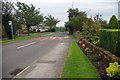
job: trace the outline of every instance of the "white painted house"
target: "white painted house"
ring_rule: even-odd
[[[31,29],[35,29],[36,32],[43,32],[48,30],[50,28],[46,26],[42,27],[44,26],[39,27],[41,26],[37,27],[39,26],[32,26]]]

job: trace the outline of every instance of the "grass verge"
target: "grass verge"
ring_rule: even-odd
[[[62,78],[100,78],[100,77],[96,70],[92,64],[89,60],[80,49],[78,45],[77,46],[76,42],[71,42],[71,45],[70,45],[68,54],[64,67],[61,77]]]
[[[37,36],[29,35],[31,36],[25,35],[23,36],[16,36],[14,40],[9,39],[11,40],[7,39],[2,39],[2,43],[11,42],[20,41],[30,39],[35,37]]]
[[[76,39],[76,36],[74,34],[70,36],[72,39]]]
[[[55,32],[39,32],[37,33],[30,33],[30,36],[26,35],[28,34],[20,36],[16,36],[14,40],[8,39],[2,39],[2,43],[11,42],[20,41],[29,39],[37,37],[37,36],[34,35],[45,34],[50,34]]]

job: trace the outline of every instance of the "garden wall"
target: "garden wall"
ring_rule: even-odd
[[[94,52],[92,53],[99,54],[99,56],[101,56],[104,62],[108,64],[111,62],[115,62],[116,61],[120,63],[120,58],[117,57],[108,51],[107,51],[104,49],[96,46],[92,44],[88,41],[84,39],[83,40],[85,43],[86,47],[88,47]]]
[[[116,29],[101,29],[100,32],[100,46],[101,46],[105,49],[109,51],[114,54],[119,55],[120,55],[120,45],[119,47],[120,43],[120,30]]]

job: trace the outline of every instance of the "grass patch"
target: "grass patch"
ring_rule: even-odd
[[[76,36],[74,34],[70,36],[72,39],[76,39]]]
[[[21,36],[16,36],[14,40],[8,39],[2,39],[2,41],[3,43],[10,42],[20,41],[30,39],[35,37],[37,36],[29,35],[31,36],[25,35]]]
[[[100,78],[100,77],[95,68],[89,60],[80,49],[78,45],[77,46],[76,42],[72,42],[69,48],[69,50],[66,62],[65,61],[64,69],[61,76],[63,78]]]
[[[49,34],[54,33],[56,32],[39,32],[35,33],[30,33],[29,37],[26,33],[26,35],[18,36],[16,36],[14,40],[4,38],[3,40],[2,38],[2,43],[11,42],[20,41],[29,39],[37,37],[37,36],[34,35],[45,34]]]

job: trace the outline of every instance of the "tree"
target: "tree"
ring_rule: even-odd
[[[49,15],[45,17],[45,24],[47,27],[48,25],[51,32],[53,28],[55,30],[56,25],[59,21],[60,23],[60,20],[56,19],[51,15]]]
[[[10,25],[9,27],[8,21],[11,21],[12,19],[12,12],[14,9],[13,3],[9,1],[5,0],[3,0],[2,5],[2,24],[4,27],[5,31],[9,38],[10,40],[12,38],[10,30]]]
[[[2,38],[6,38],[7,36],[7,34],[6,34],[4,26],[2,26]]]
[[[71,35],[72,34],[75,32],[73,32],[74,28],[72,22],[70,21],[66,22],[65,21],[65,26]]]
[[[78,15],[80,16],[74,16],[70,18],[72,23],[73,27],[75,30],[75,31],[79,30],[77,31],[82,31],[82,28],[84,20],[86,20],[86,18],[82,16]]]
[[[90,18],[88,18],[84,23],[83,21],[82,31],[83,35],[88,35],[85,37],[92,35],[94,31],[93,32],[93,27],[94,21]]]
[[[74,9],[73,7],[73,9],[71,8],[67,11],[68,13],[69,22],[71,19],[71,17],[77,16],[81,16],[81,18],[83,18],[87,16],[85,11],[79,11],[78,8]]]
[[[68,17],[70,21],[70,18],[74,16],[78,16],[79,12],[78,8],[75,9],[69,8],[70,9],[66,12],[68,12]]]
[[[13,10],[14,7],[13,2],[11,2],[7,0],[3,0],[2,5],[2,14],[11,14]]]
[[[95,14],[94,18],[93,16],[94,21],[98,23],[102,21],[102,17],[101,19],[102,15],[98,13],[99,14]]]
[[[39,9],[36,9],[35,6],[31,5],[33,4],[28,5],[24,3],[19,2],[18,1],[16,5],[18,8],[18,10],[16,10],[16,15],[15,15],[18,22],[22,23],[20,24],[25,24],[27,27],[28,35],[29,37],[30,31],[30,27],[36,25],[40,24],[43,20],[44,19],[42,13],[41,15]]]
[[[85,11],[79,11],[78,8],[75,9],[73,8],[73,9],[71,8],[67,11],[68,13],[69,22],[64,25],[67,26],[67,28],[69,28],[70,33],[73,33],[74,31],[73,30],[75,30],[75,31],[79,30],[79,31],[82,31],[83,22],[86,21],[87,18],[86,12]],[[70,24],[68,25],[68,24]],[[71,31],[72,30],[72,31]]]
[[[112,29],[117,29],[118,27],[118,21],[115,15],[111,15],[113,16],[111,17],[109,23],[109,27]]]

